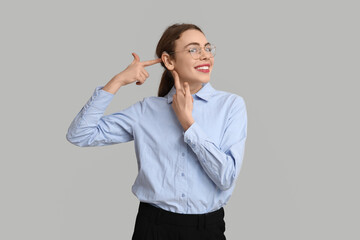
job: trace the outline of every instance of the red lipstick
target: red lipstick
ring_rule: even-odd
[[[195,67],[196,70],[201,72],[208,73],[210,72],[210,64],[201,64],[203,65],[199,65]]]

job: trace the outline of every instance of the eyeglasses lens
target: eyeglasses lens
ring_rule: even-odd
[[[211,58],[215,56],[216,52],[216,50],[215,46],[211,45],[207,46],[205,46],[204,49],[200,48],[200,47],[192,49],[190,51],[191,54],[194,59],[199,59],[204,50],[204,53],[205,55]]]

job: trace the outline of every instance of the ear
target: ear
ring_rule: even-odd
[[[167,69],[171,71],[174,70],[175,64],[174,66],[174,61],[169,54],[165,51],[164,51],[161,56],[162,61]]]

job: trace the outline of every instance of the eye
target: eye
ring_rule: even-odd
[[[205,51],[210,52],[212,52],[213,48],[211,45],[209,45],[205,47]]]
[[[198,49],[194,47],[192,48],[190,48],[189,51],[191,53],[197,53],[198,51]]]

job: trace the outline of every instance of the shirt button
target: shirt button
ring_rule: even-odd
[[[183,173],[181,173],[181,176],[185,176],[185,174]]]
[[[195,146],[195,144],[192,144],[193,149]]]
[[[189,143],[190,145],[191,141],[190,138],[189,140],[188,138],[187,143]]]
[[[184,151],[182,154],[183,158],[185,155]]]
[[[182,197],[185,197],[185,194],[182,194]]]

